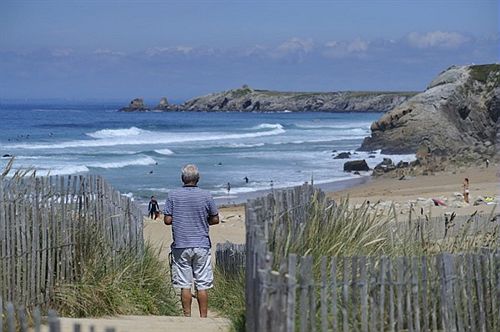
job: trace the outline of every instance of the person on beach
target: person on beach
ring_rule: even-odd
[[[246,184],[250,183],[249,182],[249,179],[246,175],[244,178]]]
[[[230,195],[231,185],[229,181],[227,184],[227,189],[228,197]]]
[[[469,203],[469,179],[467,178],[464,179],[463,188],[464,192],[463,197],[464,195],[464,201],[465,203]]]
[[[158,216],[160,209],[157,201],[154,196],[151,196],[151,199],[148,206],[149,216],[152,219],[156,220]]]
[[[208,294],[207,290],[213,287],[213,274],[211,264],[211,242],[209,236],[209,226],[219,224],[218,209],[212,196],[208,191],[200,189],[197,185],[200,177],[198,169],[194,164],[188,164],[182,168],[181,175],[183,186],[168,193],[164,209],[164,224],[172,226],[173,243],[171,245],[171,270],[173,286],[181,290],[181,300],[184,316],[191,317],[191,311],[192,296],[191,289],[194,281],[196,296],[199,306],[200,317],[207,317],[208,303]]]

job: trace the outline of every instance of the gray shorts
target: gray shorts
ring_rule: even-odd
[[[200,290],[205,290],[213,287],[213,274],[211,264],[211,253],[209,248],[183,248],[181,249],[172,249],[172,274],[173,286],[176,288],[191,288],[194,280],[195,289]]]

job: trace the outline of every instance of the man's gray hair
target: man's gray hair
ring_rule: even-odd
[[[198,182],[198,181],[200,177],[198,169],[196,165],[192,164],[186,164],[182,169],[182,176],[181,176],[183,183],[187,183]]]

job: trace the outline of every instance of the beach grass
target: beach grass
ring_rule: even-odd
[[[307,220],[297,227],[284,215],[282,222],[273,222],[267,247],[273,254],[275,269],[279,269],[279,265],[291,252],[300,256],[311,255],[315,261],[313,272],[316,280],[320,274],[320,257],[342,257],[363,256],[378,257],[385,256],[390,257],[431,255],[441,253],[475,252],[482,248],[495,248],[498,244],[496,240],[498,229],[492,232],[470,235],[469,231],[473,224],[473,214],[453,236],[436,239],[424,232],[418,233],[416,220],[411,220],[411,215],[406,220],[398,220],[398,215],[394,204],[382,213],[366,202],[356,207],[349,203],[349,198],[344,198],[336,202],[320,200],[316,195],[310,203]],[[232,320],[235,331],[243,330],[245,318],[245,281],[244,274],[234,276],[225,274],[217,268],[217,283],[212,294],[212,306],[218,311]],[[416,226],[394,230],[395,223],[415,224]],[[428,223],[433,216],[418,216]],[[290,225],[288,230],[282,225]],[[341,260],[337,263],[342,264]]]
[[[55,289],[53,302],[51,306],[55,308],[61,316],[70,317],[95,317],[121,315],[180,315],[180,305],[169,280],[167,265],[159,257],[160,250],[155,248],[150,244],[146,242],[143,254],[138,256],[131,253],[126,253],[119,255],[113,260],[102,250],[107,246],[95,245],[88,255],[84,262],[83,272],[80,279],[76,282],[58,285]]]
[[[243,268],[240,273],[233,275],[225,274],[221,269],[216,267],[214,273],[215,284],[213,289],[210,292],[209,306],[213,309],[231,320],[233,329],[235,331],[245,331],[245,312],[246,308],[245,299],[245,277]]]

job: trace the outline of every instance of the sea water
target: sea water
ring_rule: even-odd
[[[385,157],[390,157],[395,162],[414,159],[413,155],[383,156],[379,151],[367,152],[357,152],[363,138],[370,135],[370,124],[380,117],[381,113],[328,113],[306,112],[301,113],[281,112],[277,113],[203,112],[147,112],[125,113],[117,111],[119,105],[107,104],[47,105],[0,104],[0,155],[16,155],[14,169],[34,168],[39,175],[99,174],[104,176],[115,188],[137,200],[144,202],[153,194],[162,200],[168,191],[180,185],[180,170],[184,164],[193,163],[199,167],[201,174],[200,186],[211,191],[218,200],[233,202],[241,201],[254,192],[289,187],[312,181],[316,184],[330,183],[360,176],[343,172],[344,159],[332,159],[339,152],[352,152],[352,159],[365,159],[372,168]],[[0,170],[6,165],[10,158],[4,156],[0,161]]]

